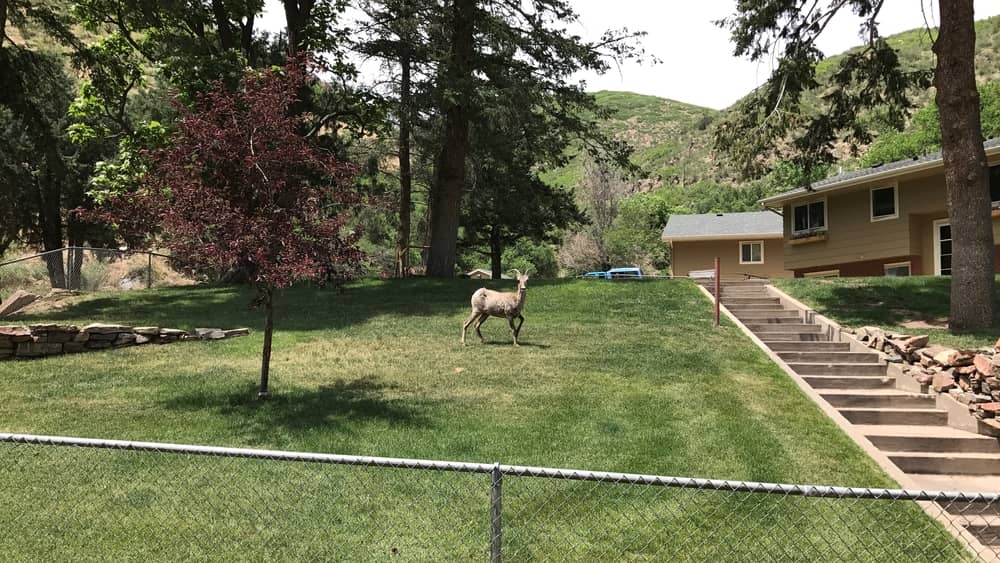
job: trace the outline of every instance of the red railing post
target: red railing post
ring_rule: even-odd
[[[720,262],[719,257],[715,257],[714,262],[714,295],[715,299],[714,304],[714,318],[715,326],[719,326],[720,322]]]

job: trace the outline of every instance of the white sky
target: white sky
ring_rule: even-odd
[[[571,30],[588,40],[597,39],[606,29],[625,27],[650,33],[643,41],[646,50],[661,59],[662,63],[655,66],[630,64],[601,76],[591,73],[576,77],[587,82],[587,90],[621,90],[653,95],[717,109],[727,107],[766,80],[770,69],[768,64],[757,64],[733,56],[733,47],[727,31],[716,26],[713,22],[732,15],[736,0],[570,0],[581,19]],[[937,0],[887,0],[879,18],[881,34],[889,35],[925,25],[920,3],[927,5],[927,15],[933,26],[937,20]],[[824,32],[818,47],[828,55],[834,55],[860,43],[858,36],[859,20],[847,11],[837,17]],[[266,0],[265,13],[258,27],[271,31],[283,30],[284,18],[279,0]],[[976,19],[1000,14],[1000,0],[975,0]],[[364,74],[377,72],[375,68],[363,68]]]

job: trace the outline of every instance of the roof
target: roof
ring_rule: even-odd
[[[801,187],[773,196],[759,200],[762,205],[769,206],[818,192],[824,192],[851,187],[867,182],[898,176],[902,174],[925,170],[943,166],[943,157],[942,152],[938,151],[933,153],[858,170],[848,172],[813,183],[808,188]],[[988,155],[1000,154],[1000,137],[984,141],[984,148]]]
[[[662,233],[662,239],[666,241],[726,240],[731,239],[762,238],[781,238],[783,231],[782,217],[771,211],[711,214],[674,215],[670,217]]]

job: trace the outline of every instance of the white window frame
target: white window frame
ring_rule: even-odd
[[[836,277],[840,277],[840,270],[838,269],[829,270],[812,272],[803,273],[803,277],[808,278],[819,278]]]
[[[889,263],[883,265],[883,275],[886,276],[888,275],[888,270],[894,268],[900,268],[905,266],[908,272],[907,276],[912,276],[912,266],[911,261],[903,261],[905,262]]]
[[[739,264],[744,265],[760,265],[764,263],[764,241],[762,240],[739,241]],[[755,244],[760,244],[760,261],[744,261],[743,258],[742,248],[746,245],[752,245]],[[751,251],[751,257],[752,255],[752,249]]]
[[[898,219],[899,215],[899,208],[900,202],[898,184],[896,183],[885,184],[887,185],[874,186],[869,189],[869,196],[870,218],[870,222],[876,222],[888,220]],[[887,189],[892,189],[894,201],[894,213],[891,215],[880,216],[878,217],[874,216],[874,191],[879,190],[884,190]]]
[[[941,270],[940,235],[940,227],[946,225],[951,226],[951,222],[950,218],[946,218],[933,221],[932,225],[933,231],[933,251],[935,271],[935,276],[942,276]],[[953,237],[951,240],[954,241]]]
[[[795,204],[790,204],[791,220],[791,229],[793,235],[800,235],[827,232],[829,227],[829,208],[828,199],[824,197],[824,198],[813,200],[807,202]],[[824,226],[819,228],[802,230],[795,230],[795,208],[804,206],[807,207],[807,214],[808,212],[808,205],[821,202],[822,202],[824,207]]]

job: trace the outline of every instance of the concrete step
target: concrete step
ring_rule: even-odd
[[[1000,472],[1000,454],[978,453],[959,453],[945,452],[941,453],[919,452],[889,452],[889,457],[900,469],[906,472],[930,474],[987,475],[994,475]]]
[[[822,351],[827,352],[846,352],[850,350],[850,345],[847,343],[835,342],[805,341],[791,341],[783,340],[761,339],[775,352],[809,352],[813,351],[818,352]]]
[[[779,357],[790,363],[836,363],[840,364],[863,363],[877,363],[880,359],[877,353],[853,352],[797,351],[791,352],[779,352]]]
[[[963,435],[951,435],[941,431],[952,430],[958,432],[962,431],[945,426],[941,427],[876,425],[864,425],[863,433],[875,446],[884,451],[897,452],[943,452],[966,453],[1000,453],[1000,445],[995,438],[963,432]]]
[[[1000,491],[1000,476],[995,475],[979,475],[931,474],[923,474],[913,473],[908,476],[916,488],[924,490],[954,491],[994,493]]]
[[[825,333],[766,333],[758,335],[761,340],[770,347],[771,343],[806,342],[830,342],[830,337]]]
[[[906,392],[893,389],[879,389],[877,390],[830,390],[822,392],[821,396],[832,406],[838,408],[935,408],[935,397],[931,395],[924,395]]]
[[[780,301],[778,298],[764,297],[732,297],[728,298],[723,298],[722,303],[728,306],[731,304],[734,305],[780,305]]]
[[[893,384],[893,378],[869,376],[839,376],[817,375],[811,375],[802,377],[811,387],[818,389],[868,389],[891,388]]]
[[[947,411],[924,408],[839,408],[839,412],[853,424],[878,425],[908,425],[925,426],[946,425],[948,421]]]
[[[747,317],[741,314],[736,316],[745,324],[752,324],[756,325],[767,324],[801,324],[802,322],[801,317],[777,316],[771,316],[767,317],[763,316],[757,317]]]
[[[741,313],[749,311],[762,312],[779,312],[788,311],[781,304],[755,305],[736,305],[722,304],[730,311],[737,315]]]
[[[834,376],[838,375],[857,376],[875,376],[880,377],[886,375],[886,366],[882,364],[858,363],[837,364],[835,363],[794,363],[788,362],[789,367],[794,371],[800,375],[823,375]]]
[[[997,516],[1000,515],[1000,502],[977,501],[973,498],[968,500],[958,500],[947,503],[941,503],[946,512],[953,515],[960,515],[968,519],[970,522],[974,520],[976,516],[982,516],[995,521]],[[994,525],[1000,525],[1000,521],[996,521]]]
[[[777,324],[745,323],[750,330],[758,334],[763,333],[818,333],[822,331],[824,327],[814,324],[799,323]]]
[[[796,319],[801,322],[802,316],[798,311],[782,309],[768,310],[745,309],[745,310],[732,311],[736,316],[745,322],[753,322],[750,320],[759,318],[763,319],[780,318]]]

